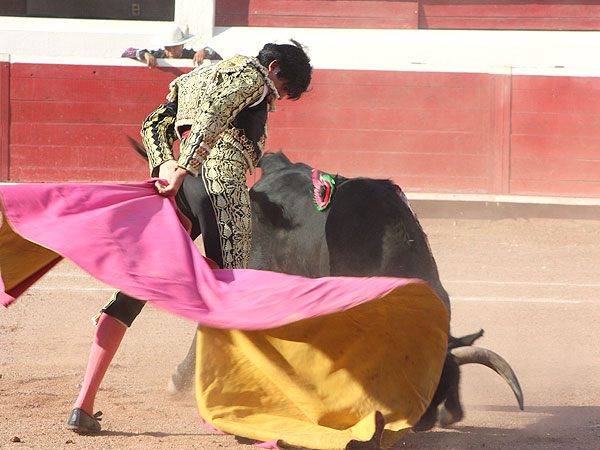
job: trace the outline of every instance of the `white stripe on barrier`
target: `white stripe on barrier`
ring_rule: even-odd
[[[478,280],[443,280],[443,284],[466,284],[499,285],[505,285],[516,286],[520,285],[527,286],[553,286],[576,287],[586,287],[595,288],[600,287],[600,283],[569,283],[547,282],[539,282],[517,281],[500,281]]]
[[[578,300],[558,298],[544,298],[512,297],[460,297],[451,296],[451,303],[462,302],[483,302],[481,303],[489,302],[512,303],[534,303],[557,304],[565,304],[600,303],[600,299],[595,300],[591,299],[582,299]]]
[[[600,61],[592,56],[600,53],[600,31],[452,30],[421,30],[247,27],[215,27],[213,37],[206,42],[195,42],[194,45],[210,45],[226,58],[238,53],[256,55],[266,42],[288,42],[291,37],[307,46],[313,65],[317,69],[490,73],[511,73],[515,75],[534,75],[596,77],[600,76]],[[11,62],[55,64],[126,65],[142,66],[141,62],[119,57],[126,47],[151,46],[150,28],[131,30],[136,21],[126,21],[126,29],[111,33],[105,32],[106,26],[98,28],[100,21],[88,20],[68,23],[79,23],[80,30],[46,21],[45,29],[35,22],[8,20],[0,17],[0,42],[4,43],[2,52],[10,55]],[[192,60],[161,60],[159,64],[193,68]]]

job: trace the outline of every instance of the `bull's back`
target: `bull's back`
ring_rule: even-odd
[[[388,180],[377,180],[366,178],[354,178],[340,185],[331,205],[326,225],[326,237],[329,254],[331,275],[360,276],[386,276],[423,279],[431,285],[449,308],[449,298],[440,281],[436,263],[429,246],[427,238],[417,218],[407,202],[399,192],[399,188]]]

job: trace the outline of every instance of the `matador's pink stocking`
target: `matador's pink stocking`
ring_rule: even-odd
[[[98,322],[85,376],[83,384],[79,395],[74,405],[74,408],[79,407],[90,415],[94,414],[93,408],[96,395],[105,374],[114,356],[127,329],[125,325],[110,315],[103,313]]]

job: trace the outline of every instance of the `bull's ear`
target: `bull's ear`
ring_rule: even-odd
[[[287,157],[282,151],[278,151],[280,152],[274,153],[268,152],[264,154],[260,161],[258,165],[263,170],[263,174],[267,173],[271,173],[275,171],[282,170],[292,165],[291,161]]]

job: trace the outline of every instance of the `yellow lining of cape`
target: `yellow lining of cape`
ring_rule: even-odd
[[[198,330],[197,353],[196,392],[200,415],[214,427],[225,432],[261,441],[280,440],[290,445],[326,450],[343,449],[350,440],[369,440],[375,431],[375,411],[382,411],[386,421],[382,447],[388,447],[402,437],[419,419],[429,404],[437,386],[447,351],[448,316],[446,307],[425,283],[412,283],[391,291],[379,298],[342,312],[301,321],[271,330],[247,331],[202,328]]]
[[[45,268],[61,256],[53,251],[33,242],[28,240],[17,234],[10,224],[6,216],[0,202],[0,272],[4,285],[5,292],[11,290]]]

